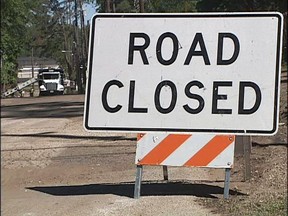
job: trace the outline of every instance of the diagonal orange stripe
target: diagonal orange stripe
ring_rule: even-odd
[[[170,134],[144,157],[144,158],[140,160],[139,164],[155,164],[153,165],[161,164],[162,160],[163,161],[181,145],[190,137],[193,135],[175,134]]]
[[[214,159],[225,149],[234,141],[234,136],[217,135],[212,139],[203,147],[193,156],[185,163],[185,166],[206,166]]]

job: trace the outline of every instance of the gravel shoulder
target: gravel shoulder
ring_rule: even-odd
[[[140,200],[133,197],[136,168],[134,163],[136,147],[136,138],[134,134],[88,133],[83,129],[82,122],[84,96],[72,96],[66,96],[35,98],[14,98],[2,100],[1,111],[1,215],[8,216],[65,215],[69,216],[88,215],[169,215],[218,215],[196,201],[201,197],[213,197],[222,196],[223,190],[223,185],[219,186],[212,183],[217,179],[223,179],[223,170],[212,173],[208,169],[169,168],[169,181],[164,181],[161,167],[144,167],[143,176],[142,192]],[[200,180],[207,181],[201,184]]]
[[[1,215],[7,216],[66,215],[124,215],[201,215],[286,215],[287,208],[287,82],[283,82],[281,86],[280,118],[279,131],[274,137],[252,137],[251,164],[251,179],[243,182],[243,157],[235,157],[235,165],[232,170],[229,200],[223,200],[224,170],[199,168],[169,168],[169,181],[164,181],[162,167],[150,166],[144,167],[141,199],[133,199],[133,194],[136,170],[135,164],[136,138],[134,134],[100,133],[89,133],[82,128],[83,115],[84,95],[69,95],[49,97],[23,98],[9,98],[1,101]]]

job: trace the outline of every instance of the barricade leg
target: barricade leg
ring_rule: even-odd
[[[224,199],[228,199],[229,197],[230,180],[231,169],[232,168],[226,168],[225,171],[225,176],[224,191]]]
[[[168,167],[167,166],[163,166],[163,172],[164,180],[168,181]]]
[[[142,177],[143,168],[142,165],[137,165],[136,176],[135,184],[134,189],[134,198],[136,199],[140,198],[141,189]]]

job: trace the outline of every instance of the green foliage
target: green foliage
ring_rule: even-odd
[[[287,0],[247,0],[243,1],[235,0],[198,0],[197,6],[197,10],[200,12],[218,12],[222,11],[231,12],[238,11],[236,12],[268,11],[278,11],[283,13],[283,12],[287,11]]]
[[[16,71],[17,66],[16,64],[10,61],[5,62],[5,57],[4,60],[5,64],[3,64],[3,69],[2,67],[3,73],[1,70],[1,84],[11,84],[16,82],[15,69]]]
[[[198,0],[196,7],[199,12],[245,12],[268,11],[275,11],[280,12],[284,14],[283,47],[282,51],[283,55],[282,56],[283,62],[287,62],[287,4],[288,0],[247,0],[243,1],[235,0]]]
[[[249,216],[286,216],[287,214],[287,196],[285,197],[281,197],[283,198],[269,200],[261,203],[254,204],[252,208],[251,206],[251,212],[250,210]]]
[[[95,4],[99,12],[105,12],[105,3],[110,2],[110,12],[129,13],[139,12],[140,8],[140,1],[132,0],[77,0],[78,8],[77,16],[75,16],[75,0],[1,0],[1,41],[0,45],[1,53],[1,85],[12,84],[16,79],[16,75],[17,67],[16,60],[19,55],[30,56],[33,48],[34,52],[34,56],[52,58],[59,62],[68,72],[70,78],[75,79],[76,77],[77,64],[85,65],[87,61],[87,41],[88,29],[83,23],[83,12],[81,8],[84,2]],[[283,12],[287,11],[287,0],[246,0],[244,1],[232,0],[143,0],[144,4],[145,12],[157,13],[190,12],[243,11],[278,11]],[[286,48],[283,52],[287,59],[287,28],[284,27],[284,40],[283,44]],[[75,64],[75,59],[76,55],[79,63]],[[75,19],[79,19],[76,27],[75,23]],[[71,51],[62,54],[62,50]],[[75,55],[71,56],[72,50]],[[287,21],[287,14],[286,18],[285,25]]]
[[[126,0],[121,1],[119,4],[116,5],[116,11],[119,12],[123,13],[136,12],[135,9],[134,7],[133,9],[133,6],[132,1]]]
[[[170,1],[164,0],[156,0],[150,1],[144,0],[145,10],[145,12],[150,13],[148,12],[161,13],[186,12],[196,12],[195,8],[197,1],[198,0],[168,0]],[[123,13],[130,13],[139,12],[139,1],[129,0],[110,0],[110,7],[112,12]],[[105,6],[106,0],[99,0],[98,2],[97,0],[98,8],[98,12],[105,12]]]
[[[168,1],[164,0],[156,0],[152,1],[149,1],[147,5],[147,12],[167,13],[188,12],[196,12],[196,6],[197,0],[172,0]]]
[[[21,50],[24,40],[26,32],[26,28],[30,23],[30,16],[32,12],[30,9],[33,1],[11,0],[1,0],[1,40],[0,44],[1,50],[1,60],[2,64],[1,71],[1,85],[11,84],[15,82],[17,65],[16,64],[16,60]]]
[[[137,12],[137,11],[134,4],[134,0],[109,0],[111,12],[124,13],[130,13]],[[97,12],[104,13],[106,10],[106,5],[107,0],[97,0],[97,5],[98,7]]]

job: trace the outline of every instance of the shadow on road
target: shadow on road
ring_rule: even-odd
[[[136,141],[136,137],[115,136],[87,136],[73,135],[57,134],[53,134],[53,132],[44,132],[46,133],[30,134],[1,134],[1,136],[12,137],[32,137],[47,138],[66,139],[72,139],[70,140],[78,139],[82,139],[86,140],[89,139],[94,140],[113,141],[125,140],[128,141]]]
[[[51,186],[31,187],[25,188],[32,190],[56,196],[65,196],[88,195],[111,194],[133,198],[134,186],[134,182],[123,182],[125,183],[113,184],[98,184],[63,186]],[[180,182],[170,182],[156,183],[142,182],[141,191],[141,196],[157,196],[180,195],[189,195],[199,197],[214,198],[218,198],[212,194],[217,194],[222,195],[224,188],[222,187],[205,184],[191,184]],[[233,190],[229,190],[229,195],[246,195],[244,194]]]
[[[11,105],[5,106],[1,106],[1,118],[14,118],[18,119],[29,118],[65,118],[83,116],[84,110],[84,102],[81,102],[61,101],[59,102],[46,102],[26,104]]]

